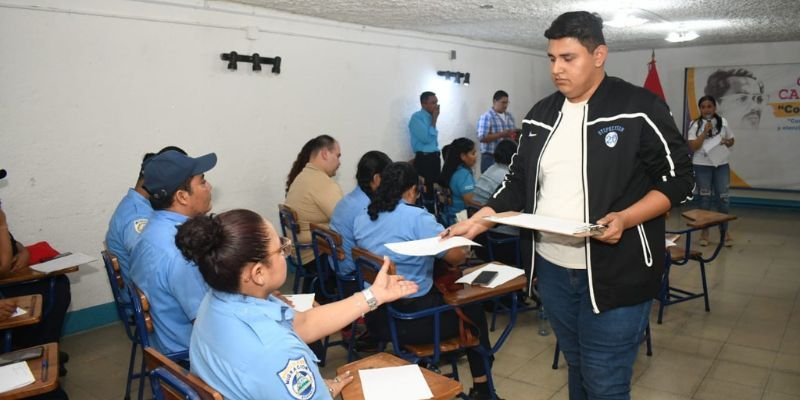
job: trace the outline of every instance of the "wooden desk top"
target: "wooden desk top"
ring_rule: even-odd
[[[464,284],[462,289],[457,291],[448,293],[443,295],[445,302],[451,305],[461,305],[498,296],[504,294],[524,289],[527,284],[527,278],[524,274],[494,288],[489,288],[478,286]],[[466,274],[487,264],[483,264],[472,268],[466,269],[463,274]]]
[[[36,381],[30,385],[0,394],[3,399],[11,400],[16,399],[21,399],[49,392],[55,389],[57,386],[59,372],[58,355],[58,343],[49,343],[44,345],[44,351],[42,357],[32,359],[27,361],[29,367]],[[46,357],[48,361],[47,374],[47,379],[42,382],[43,360]]]
[[[67,274],[68,273],[77,272],[80,267],[76,265],[46,274],[27,267],[22,270],[0,279],[0,286],[43,279],[49,277]]]
[[[0,303],[16,303],[17,306],[27,311],[27,313],[25,314],[10,318],[4,321],[0,321],[0,330],[2,330],[39,323],[40,322],[42,313],[42,296],[38,294],[1,299],[0,298]]]
[[[337,375],[343,374],[344,372],[349,370],[354,377],[353,382],[346,386],[341,393],[343,400],[360,400],[364,398],[363,391],[358,370],[363,369],[390,367],[401,366],[410,364],[409,362],[388,353],[379,353],[350,363],[340,367],[337,370]],[[435,373],[425,368],[421,368],[422,373],[434,396],[433,399],[438,400],[452,399],[462,392],[462,386],[460,382]]]
[[[716,225],[737,219],[737,216],[706,210],[698,209],[694,209],[683,212],[681,215],[689,220],[686,224],[693,228],[704,228]]]

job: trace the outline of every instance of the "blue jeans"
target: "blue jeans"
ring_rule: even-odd
[[[485,172],[490,166],[494,164],[495,161],[492,153],[481,153],[481,163],[480,167],[481,173]]]
[[[729,164],[724,164],[716,167],[700,165],[694,165],[695,177],[700,203],[700,208],[706,210],[713,210],[712,206],[718,211],[722,213],[729,213],[730,203],[729,193],[730,179],[730,171]],[[722,226],[727,230],[727,222]]]
[[[569,400],[598,399],[630,399],[630,386],[634,362],[648,322],[651,300],[632,306],[619,307],[597,314],[593,313],[589,292],[587,271],[563,268],[535,255],[535,268],[538,275],[540,295],[560,348],[568,363]]]

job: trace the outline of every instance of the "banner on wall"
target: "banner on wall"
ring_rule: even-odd
[[[717,113],[726,119],[736,138],[730,159],[731,175],[731,186],[741,188],[800,191],[800,116],[800,64],[778,64],[774,65],[751,65],[686,68],[684,128],[685,135],[692,120],[699,118],[698,99],[705,95],[712,95],[717,101]]]

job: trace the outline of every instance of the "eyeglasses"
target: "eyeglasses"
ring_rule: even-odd
[[[731,101],[734,105],[739,106],[743,106],[748,103],[760,105],[769,100],[769,95],[740,93],[741,94],[733,94],[720,97],[720,100],[727,99],[725,98],[732,99]]]
[[[268,255],[271,255],[276,253],[280,253],[282,257],[289,257],[294,251],[294,247],[293,242],[289,238],[281,236],[280,238],[279,236],[280,246],[277,251],[269,252]]]

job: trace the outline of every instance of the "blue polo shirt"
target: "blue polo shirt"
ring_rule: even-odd
[[[190,356],[191,372],[197,375],[228,399],[332,399],[316,363],[317,359],[309,348],[296,334],[293,329],[294,312],[284,303],[271,296],[265,299],[211,290],[202,302],[191,338]]]
[[[105,239],[107,248],[118,258],[121,274],[125,282],[130,282],[130,266],[131,254],[143,231],[153,210],[148,200],[135,190],[131,188],[119,203],[110,220]],[[127,302],[129,299],[127,290],[122,290],[122,296]]]
[[[421,109],[412,115],[408,124],[411,141],[411,145],[413,152],[424,152],[429,153],[439,151],[438,140],[438,131],[436,127],[431,126],[432,120],[432,115],[424,109]]]
[[[466,167],[462,164],[457,169],[451,178],[449,183],[452,195],[452,205],[448,209],[449,214],[453,215],[465,209],[466,208],[463,197],[466,194],[472,193],[475,189],[475,181],[471,170]]]
[[[160,210],[153,213],[132,254],[131,278],[145,294],[149,300],[155,331],[150,337],[151,345],[164,354],[188,350],[192,329],[192,322],[196,317],[201,302],[208,289],[196,265],[184,258],[175,244],[175,237],[178,226],[186,221],[188,217],[171,211]]]
[[[370,198],[365,194],[361,188],[357,186],[354,190],[349,193],[339,201],[333,212],[330,223],[330,228],[342,236],[342,245],[345,255],[345,260],[339,262],[340,275],[349,275],[355,273],[355,266],[352,259],[351,251],[355,242],[354,235],[354,225],[356,217],[361,214],[366,214],[366,210],[370,202]]]
[[[377,220],[372,221],[367,213],[359,215],[356,219],[354,227],[355,240],[356,246],[361,247],[379,256],[387,255],[397,265],[397,273],[418,284],[420,290],[409,298],[424,296],[431,289],[433,282],[433,272],[434,256],[412,256],[397,254],[385,247],[385,243],[401,242],[429,238],[437,235],[444,230],[443,226],[436,221],[434,216],[422,208],[410,205],[401,200],[394,211],[380,213]],[[444,253],[436,256],[442,257]]]

